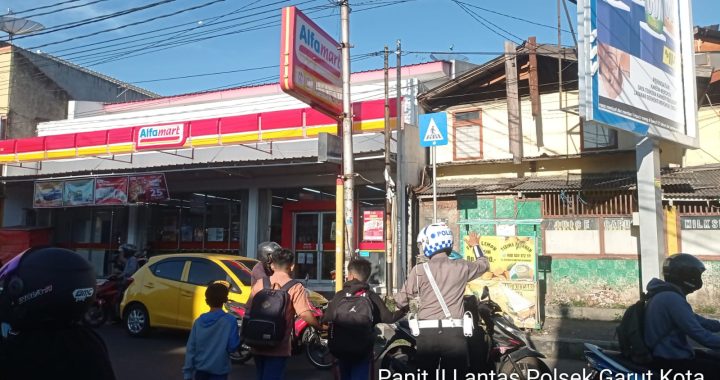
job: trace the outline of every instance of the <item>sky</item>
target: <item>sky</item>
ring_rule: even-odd
[[[279,75],[281,7],[295,5],[334,37],[340,40],[340,12],[334,0],[7,0],[0,2],[1,9],[43,24],[47,30],[33,34],[15,37],[13,42],[20,47],[49,54],[163,95],[169,95],[263,83],[276,82]],[[350,18],[351,64],[352,72],[382,68],[384,58],[379,53],[386,44],[393,50],[398,39],[402,41],[402,64],[432,61],[429,52],[455,52],[456,57],[474,63],[486,62],[502,50],[505,39],[520,43],[529,36],[536,36],[539,43],[557,44],[557,0],[350,0],[352,11]],[[717,0],[693,0],[694,24],[702,26],[720,23],[720,7]],[[567,17],[562,11],[562,44],[574,45]],[[574,29],[576,5],[566,2]],[[393,54],[390,61],[393,67],[396,58]],[[435,55],[445,59],[449,55]]]

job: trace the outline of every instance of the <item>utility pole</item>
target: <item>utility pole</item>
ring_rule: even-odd
[[[407,251],[406,237],[407,225],[405,217],[407,207],[405,197],[405,185],[403,172],[404,168],[404,134],[402,100],[402,91],[401,72],[402,68],[401,63],[401,41],[397,39],[396,54],[396,105],[397,109],[396,116],[397,140],[396,195],[397,202],[396,211],[396,230],[398,234],[397,242],[398,250],[395,252],[406,252],[406,263],[410,269],[411,258],[412,254]],[[399,283],[396,278],[394,288],[398,287]],[[397,270],[397,263],[392,268],[393,272]]]
[[[393,186],[390,174],[390,143],[391,139],[390,116],[389,93],[389,51],[388,46],[384,46],[384,93],[385,97],[384,102],[384,142],[385,164],[384,171],[386,186],[385,213],[384,223],[385,227],[385,246],[386,274],[385,278],[386,286],[386,297],[391,295],[393,272],[392,274],[393,262],[393,224],[392,202]]]
[[[349,26],[349,0],[340,0],[341,12],[341,41],[342,63],[343,99],[343,159],[344,191],[345,243],[346,241],[345,261],[347,264],[354,252],[354,230],[355,226],[354,219],[354,177],[353,152],[353,143],[352,139],[353,135],[353,120],[350,85],[350,59]]]

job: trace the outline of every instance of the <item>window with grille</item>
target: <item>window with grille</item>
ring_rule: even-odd
[[[581,122],[582,138],[583,138],[582,145],[582,150],[614,149],[617,148],[618,138],[616,130],[604,127],[594,123]]]
[[[482,133],[481,110],[466,112],[458,112],[454,114],[453,135],[454,160],[483,159],[482,144]]]

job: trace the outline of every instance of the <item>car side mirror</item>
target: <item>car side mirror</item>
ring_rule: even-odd
[[[489,299],[490,296],[489,289],[486,285],[485,287],[484,285],[483,290],[481,297],[481,300]]]

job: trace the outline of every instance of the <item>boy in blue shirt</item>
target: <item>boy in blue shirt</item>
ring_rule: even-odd
[[[185,363],[183,370],[184,380],[192,380],[194,375],[194,380],[227,380],[231,367],[229,354],[237,350],[240,343],[238,327],[236,318],[223,311],[222,306],[228,301],[229,287],[221,281],[210,284],[205,292],[206,302],[210,307],[210,311],[203,314],[194,322],[187,345]]]

